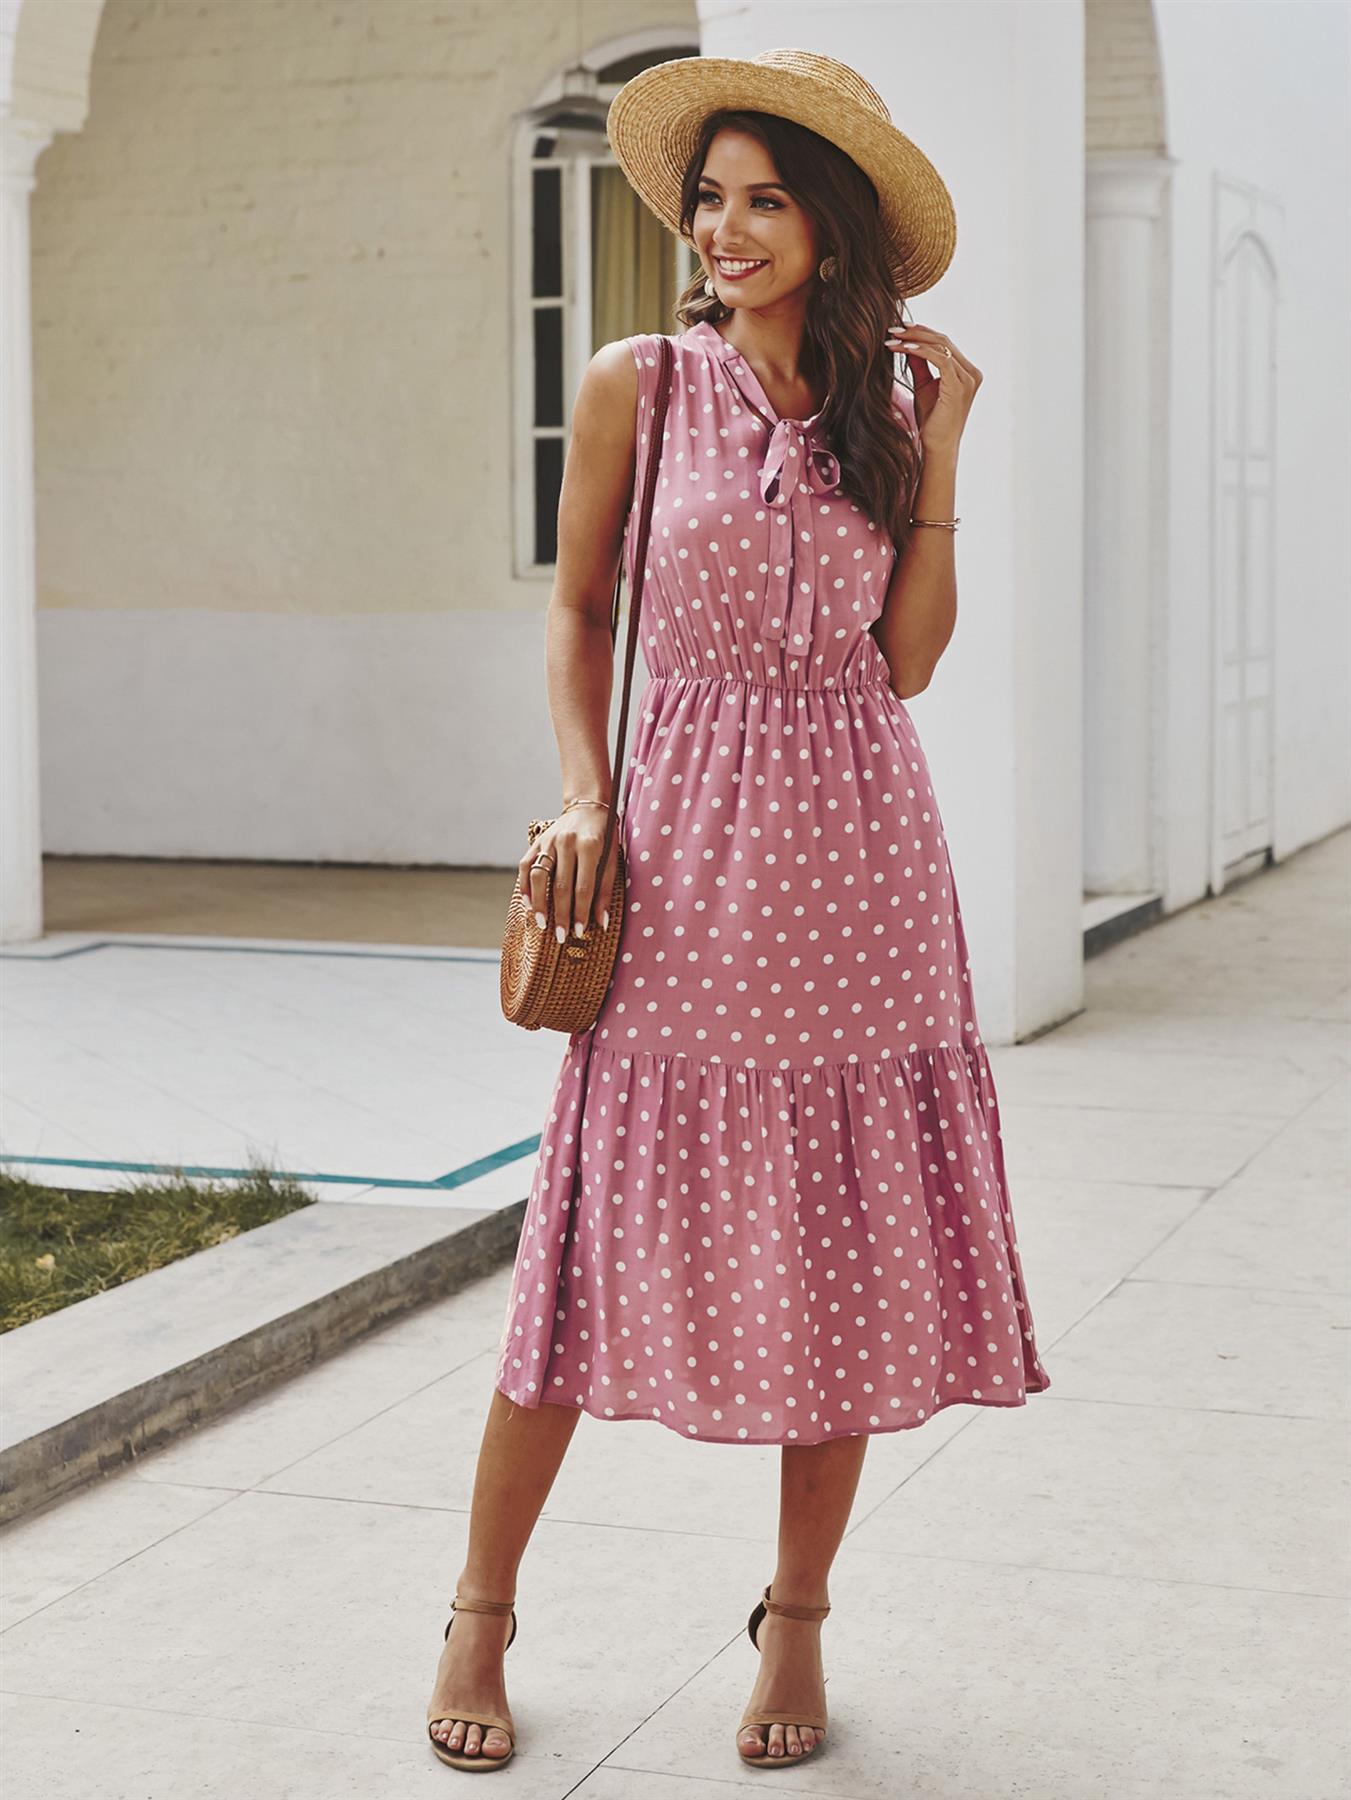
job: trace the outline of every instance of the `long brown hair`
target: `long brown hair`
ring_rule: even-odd
[[[920,469],[920,447],[895,416],[893,356],[885,348],[886,333],[897,321],[897,297],[883,253],[876,192],[870,180],[845,152],[808,128],[775,114],[726,109],[708,115],[682,180],[680,229],[690,239],[706,153],[716,132],[728,126],[754,135],[767,149],[779,178],[818,227],[821,256],[834,255],[836,266],[831,279],[814,278],[808,300],[803,343],[805,371],[828,390],[819,426],[841,465],[840,489],[866,509],[869,517],[888,528],[899,555],[909,534],[909,512]],[[725,319],[732,310],[705,292],[701,270],[679,296],[675,313],[682,325]]]

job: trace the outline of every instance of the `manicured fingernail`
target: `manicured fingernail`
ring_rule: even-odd
[[[536,910],[534,917],[538,926],[542,931],[547,925],[547,919],[545,914],[541,911]]]
[[[556,937],[559,944],[563,944],[566,940],[566,929],[561,923],[555,926]]]
[[[608,930],[609,927],[610,917],[607,909],[602,912],[602,928]]]
[[[575,921],[573,929],[576,936],[580,938],[585,936],[585,926],[583,921]]]

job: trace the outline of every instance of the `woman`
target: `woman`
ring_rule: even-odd
[[[1036,1352],[1004,1177],[996,1096],[976,1021],[959,907],[925,759],[904,701],[926,686],[955,625],[954,502],[958,442],[982,375],[936,328],[896,324],[897,298],[933,285],[953,253],[952,211],[943,183],[852,69],[804,51],[773,51],[752,60],[685,58],[643,71],[617,95],[608,120],[613,151],[644,201],[697,249],[703,272],[682,298],[640,614],[648,681],[623,786],[627,900],[620,954],[595,1025],[571,1036],[554,1092],[521,1238],[473,1499],[468,1548],[427,1719],[434,1750],[457,1767],[501,1767],[514,1743],[502,1672],[519,1563],[579,1416],[654,1419],[690,1438],[783,1446],[778,1565],[748,1625],[763,1661],[735,1745],[751,1767],[802,1760],[826,1735],[819,1627],[870,1434],[916,1427],[948,1404],[1018,1405],[1050,1384]],[[620,553],[632,587],[634,544],[624,530],[657,401],[658,338],[641,334],[598,351],[578,390],[561,500],[548,666],[566,809],[520,860],[520,884],[562,938],[608,900],[615,868],[598,869],[609,798],[610,592]],[[915,375],[914,400],[892,373],[900,351]]]

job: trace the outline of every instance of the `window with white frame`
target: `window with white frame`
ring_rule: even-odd
[[[620,86],[643,67],[698,51],[679,43],[633,54],[596,68],[580,66],[565,72],[558,97],[542,103],[522,122],[517,141],[517,339],[524,378],[518,385],[517,573],[550,572],[555,561],[557,511],[573,396],[587,362],[601,344],[639,332],[676,331],[675,300],[698,266],[698,258],[643,205],[609,152],[604,130],[605,112]]]

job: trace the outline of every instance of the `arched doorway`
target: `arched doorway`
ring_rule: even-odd
[[[1236,876],[1265,861],[1272,844],[1274,741],[1274,566],[1276,269],[1267,247],[1245,225],[1221,251],[1215,289],[1216,383],[1212,473],[1214,482],[1213,639],[1213,771],[1211,831],[1211,887],[1217,893]]]

